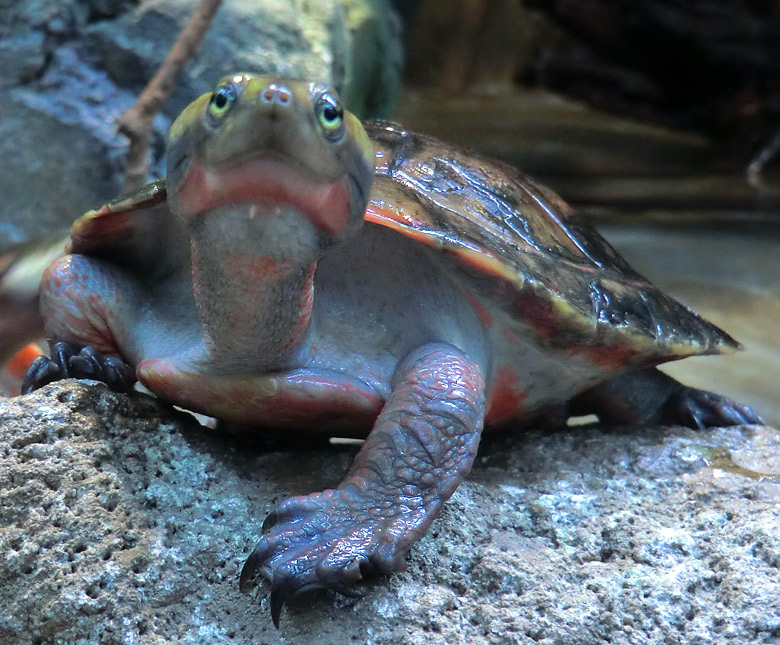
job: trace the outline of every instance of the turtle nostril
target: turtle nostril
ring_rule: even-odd
[[[288,105],[291,101],[292,96],[290,92],[287,88],[274,85],[272,85],[261,91],[260,96],[261,100],[271,104],[276,103],[280,105]]]

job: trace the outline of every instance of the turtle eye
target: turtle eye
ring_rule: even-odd
[[[338,140],[342,135],[344,122],[343,109],[340,103],[334,96],[325,91],[317,100],[315,104],[315,110],[319,126],[327,138],[333,141]]]
[[[237,94],[235,88],[230,84],[225,84],[218,88],[212,95],[208,105],[208,113],[211,118],[217,122],[225,116],[237,99]]]

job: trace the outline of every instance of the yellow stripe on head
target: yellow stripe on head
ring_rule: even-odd
[[[202,118],[203,111],[211,99],[212,93],[210,92],[202,95],[186,107],[173,123],[170,128],[169,133],[169,141],[173,141],[179,139],[182,135],[188,131],[191,126]]]
[[[344,111],[345,125],[347,131],[347,136],[354,141],[355,147],[369,166],[373,169],[374,165],[375,153],[373,145],[359,119],[349,111]]]

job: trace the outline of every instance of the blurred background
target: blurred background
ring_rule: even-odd
[[[746,351],[730,357],[688,359],[663,368],[689,384],[725,392],[756,407],[771,424],[780,425],[780,160],[777,155],[780,127],[780,2],[767,0],[427,0],[396,3],[407,21],[404,88],[394,117],[408,126],[507,160],[552,187],[590,219],[633,265],[659,285],[730,332],[745,345]]]
[[[690,384],[727,393],[756,407],[773,424],[780,425],[780,211],[780,0],[321,0],[224,0],[211,28],[157,118],[148,155],[150,179],[163,175],[165,131],[180,110],[227,72],[246,70],[318,79],[336,84],[350,108],[365,118],[393,118],[406,126],[509,162],[555,189],[587,218],[647,277],[727,330],[746,346],[746,351],[728,357],[689,359],[667,369]],[[116,131],[116,120],[135,100],[162,61],[198,0],[30,0],[0,3],[0,80],[5,100],[0,103],[0,249],[54,231],[65,231],[75,216],[122,192],[128,141]]]

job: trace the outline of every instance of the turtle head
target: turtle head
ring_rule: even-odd
[[[362,225],[374,171],[374,152],[370,141],[358,119],[343,109],[335,90],[320,84],[252,74],[236,74],[222,78],[213,91],[192,102],[171,126],[167,154],[167,191],[169,208],[190,239],[193,294],[203,328],[210,370],[278,370],[289,362],[305,341],[313,305],[313,281],[318,261],[332,248],[354,236]]]
[[[276,77],[241,73],[223,77],[211,93],[203,95],[186,108],[170,128],[167,156],[169,201],[176,216],[191,228],[213,213],[229,212],[231,223],[223,227],[225,236],[232,235],[272,239],[277,247],[281,238],[317,254],[329,246],[351,238],[362,224],[374,171],[374,155],[371,143],[358,119],[343,108],[335,90],[324,85]],[[236,225],[241,216],[247,224]]]

